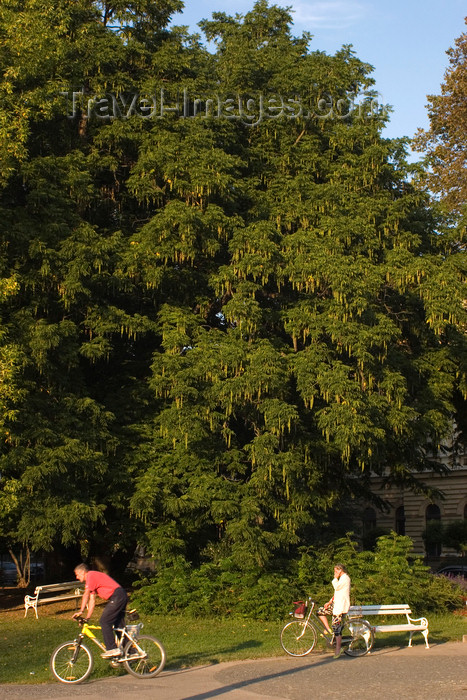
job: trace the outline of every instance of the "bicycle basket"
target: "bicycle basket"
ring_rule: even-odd
[[[307,606],[305,602],[303,601],[294,601],[293,603],[294,607],[295,605],[293,614],[294,618],[299,619],[304,619],[307,613]]]
[[[139,636],[142,627],[142,623],[137,623],[139,624],[127,624],[126,626],[126,630],[129,636],[135,639]]]

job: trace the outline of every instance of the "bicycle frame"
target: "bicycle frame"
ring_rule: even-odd
[[[334,634],[330,635],[327,629],[319,617],[314,611],[316,603],[312,598],[307,598],[306,604],[308,611],[304,618],[294,618],[303,623],[303,630],[301,636],[306,632],[306,623],[308,623],[312,626],[314,626],[317,632],[325,641],[328,646],[332,646],[334,639]],[[352,639],[347,637],[342,639],[342,643],[348,643]],[[349,622],[356,618],[349,617]],[[294,616],[294,613],[289,613],[293,616]]]
[[[80,642],[84,637],[86,637],[96,644],[102,651],[105,651],[105,646],[96,636],[92,630],[99,630],[102,628],[98,625],[91,625],[87,623],[83,623],[82,627],[78,636],[80,638]]]
[[[330,645],[331,641],[328,637],[327,630],[322,621],[314,611],[315,606],[316,602],[309,597],[306,602],[307,607],[308,611],[304,618],[294,618],[303,623],[303,630],[302,634],[304,634],[306,627],[306,623],[310,623],[312,626],[316,626],[317,630],[321,637],[323,637],[328,645]],[[290,613],[290,615],[294,616],[294,613]],[[312,619],[312,622],[309,621]]]
[[[295,618],[284,625],[280,634],[281,645],[285,652],[292,656],[300,657],[309,654],[315,647],[318,637],[323,638],[328,646],[332,646],[336,638],[330,631],[322,620],[320,614],[315,612],[316,602],[307,597],[305,605],[302,601],[295,602],[296,609],[289,614]],[[341,644],[346,647],[343,650],[346,655],[355,657],[367,654],[372,649],[374,638],[374,631],[367,621],[360,616],[353,615],[344,617],[341,635]]]
[[[166,657],[164,648],[160,642],[152,636],[140,634],[143,623],[131,623],[114,628],[116,638],[117,648],[120,653],[108,657],[109,665],[114,668],[123,668],[130,674],[138,678],[152,678],[158,675],[164,668]],[[96,635],[96,631],[103,629],[98,625],[91,625],[86,618],[79,615],[76,619],[80,627],[78,635],[71,641],[66,641],[61,644],[52,652],[50,660],[50,668],[56,679],[63,683],[72,684],[80,683],[88,678],[93,668],[93,655],[90,644],[85,643],[86,637],[98,647],[100,651],[106,651],[104,643]],[[107,655],[102,653],[103,657],[107,659]]]
[[[130,656],[112,657],[109,661],[120,663],[124,661],[135,660],[141,657],[144,652],[139,646],[136,638],[129,633],[126,626],[119,628],[114,628],[114,633],[119,633],[119,639],[117,636],[117,647],[122,649],[124,640],[126,639],[131,642],[138,651],[139,652]],[[104,644],[100,641],[94,633],[94,630],[101,630],[101,626],[97,625],[91,625],[83,620],[81,629],[77,639],[79,645],[85,636],[94,643],[101,651],[105,652],[106,648]],[[138,634],[143,624],[139,623],[136,625],[132,625],[132,627],[138,627]]]

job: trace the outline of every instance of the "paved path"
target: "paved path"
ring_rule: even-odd
[[[329,700],[335,698],[350,700],[374,700],[378,698],[399,698],[408,697],[412,700],[460,700],[467,697],[467,643],[434,644],[429,650],[420,644],[410,648],[383,648],[361,658],[342,657],[334,661],[329,653],[320,653],[297,659],[284,655],[273,659],[231,662],[177,671],[165,671],[155,679],[143,681],[127,676],[109,679],[89,680],[82,685],[68,687],[58,683],[39,685],[0,685],[0,697],[4,700],[68,700],[75,697],[84,700],[126,700],[133,695],[136,700]]]

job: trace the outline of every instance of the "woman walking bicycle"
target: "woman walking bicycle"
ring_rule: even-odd
[[[288,655],[295,656],[305,656],[312,652],[315,647],[319,637],[323,638],[327,645],[331,646],[333,642],[333,636],[322,622],[322,616],[318,617],[314,611],[316,604],[312,597],[304,601],[294,601],[295,610],[291,614],[294,619],[284,625],[280,635],[281,646]],[[372,626],[359,615],[350,617],[346,615],[343,619],[341,642],[345,654],[352,657],[365,656],[371,649],[374,642],[374,632]]]
[[[350,607],[350,591],[351,581],[346,569],[341,563],[334,565],[334,576],[332,583],[334,590],[334,594],[328,602],[318,610],[318,615],[326,630],[327,634],[334,635],[335,643],[335,650],[334,659],[339,658],[342,652],[341,646],[342,642],[342,632],[347,614]],[[328,616],[332,616],[332,631],[328,621]]]

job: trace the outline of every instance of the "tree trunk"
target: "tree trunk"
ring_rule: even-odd
[[[22,549],[18,559],[10,547],[8,551],[16,567],[18,576],[17,587],[22,588],[28,588],[30,581],[30,552],[29,547],[26,547],[24,558]]]

